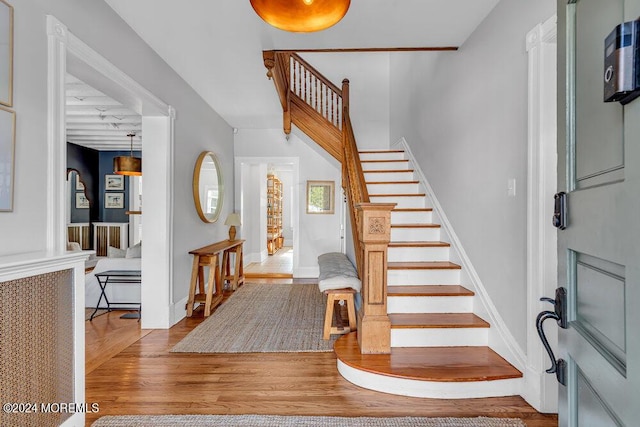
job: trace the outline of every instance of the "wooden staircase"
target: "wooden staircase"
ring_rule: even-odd
[[[450,244],[441,240],[441,226],[436,223],[428,198],[403,150],[358,151],[349,118],[348,103],[348,81],[336,95],[326,95],[326,78],[312,76],[318,72],[291,52],[264,52],[265,64],[276,85],[283,105],[285,133],[293,122],[343,164],[343,183],[349,204],[358,273],[363,283],[362,308],[358,314],[358,331],[339,338],[335,346],[339,371],[350,382],[369,389],[409,396],[439,398],[465,398],[515,395],[520,393],[522,374],[488,346],[491,325],[473,313],[474,292],[461,286],[461,266],[451,262]],[[329,122],[341,135],[341,145],[339,151],[334,137],[323,130]],[[323,98],[342,108],[340,115],[331,113],[333,107],[323,106]],[[303,113],[296,104],[301,100],[310,105]],[[334,116],[340,116],[341,126],[335,126]],[[318,122],[318,129],[312,131],[313,121]],[[283,88],[289,93],[280,93]],[[304,94],[311,89],[311,95]]]

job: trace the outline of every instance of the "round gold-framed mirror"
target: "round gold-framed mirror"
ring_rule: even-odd
[[[205,151],[199,155],[194,168],[193,181],[193,192],[194,200],[197,212],[202,221],[209,223],[213,223],[217,221],[220,215],[224,198],[224,189],[222,172],[217,158],[213,152]]]

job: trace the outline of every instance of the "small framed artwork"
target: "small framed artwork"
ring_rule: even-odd
[[[307,183],[307,214],[334,214],[334,197],[335,185],[334,181],[313,181],[309,180]]]
[[[80,179],[79,173],[78,175],[76,172],[75,177],[76,177],[75,182],[75,187],[77,191],[84,191],[85,189],[85,187],[83,183]]]
[[[14,171],[15,133],[16,113],[4,107],[0,107],[0,212],[5,211],[10,213],[13,209]]]
[[[11,107],[13,103],[13,22],[14,14],[13,7],[4,0],[0,0],[0,104]]]
[[[120,175],[105,175],[105,190],[109,191],[110,190],[124,190],[124,176]]]
[[[75,204],[76,209],[88,209],[90,208],[90,204],[84,193],[76,193],[76,197]]]
[[[124,209],[124,193],[105,193],[105,208],[110,209]]]

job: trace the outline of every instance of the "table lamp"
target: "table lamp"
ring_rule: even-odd
[[[240,226],[241,222],[240,217],[238,213],[230,213],[227,217],[225,223],[225,225],[229,225],[230,226],[229,231],[229,240],[234,241],[236,236],[236,226]]]

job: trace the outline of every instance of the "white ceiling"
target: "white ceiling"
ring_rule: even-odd
[[[248,0],[191,0],[180,2],[165,0],[105,0],[187,83],[188,83],[232,126],[238,128],[276,128],[281,126],[281,112],[273,84],[267,80],[262,59],[262,50],[277,49],[376,48],[460,46],[500,0],[352,0],[350,9],[342,21],[327,30],[315,33],[289,33],[274,28],[263,22],[254,12]]]
[[[133,150],[139,150],[141,146],[141,116],[115,100],[105,95],[72,75],[66,74],[66,125],[67,141],[82,146],[99,150],[125,150],[130,149],[133,140]],[[136,134],[132,139],[126,135]]]

